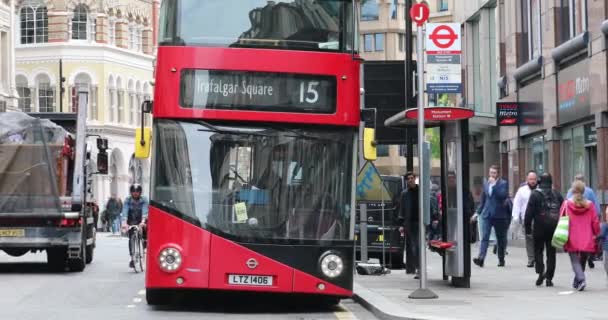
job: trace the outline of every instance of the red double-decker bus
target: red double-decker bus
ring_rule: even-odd
[[[146,283],[148,304],[166,303],[166,295],[176,290],[191,289],[321,295],[333,301],[352,295],[353,279],[355,175],[360,121],[360,62],[354,50],[357,36],[353,1],[341,0],[166,0],[162,2],[153,114],[152,159]]]

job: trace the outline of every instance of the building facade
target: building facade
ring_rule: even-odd
[[[520,126],[500,127],[500,154],[503,174],[509,178],[513,190],[524,178],[526,171],[533,170],[551,173],[556,188],[564,192],[568,191],[575,174],[585,174],[588,184],[596,190],[600,202],[605,205],[608,198],[608,95],[607,64],[608,5],[606,1],[571,0],[549,1],[527,0],[509,1],[499,0],[499,46],[504,55],[500,58],[499,101],[519,103]]]
[[[88,134],[99,135],[109,141],[109,175],[95,175],[93,189],[93,199],[102,206],[112,193],[122,198],[128,195],[128,186],[133,183],[143,183],[145,193],[149,179],[149,162],[134,159],[134,129],[141,124],[140,109],[141,102],[152,97],[153,64],[155,49],[156,20],[160,1],[137,0],[16,0],[14,10],[15,14],[14,31],[16,42],[16,70],[15,77],[16,89],[19,95],[18,108],[25,112],[75,112],[79,107],[78,92],[87,93]],[[89,141],[92,159],[96,159],[96,136],[90,136]]]
[[[406,18],[410,16],[406,9],[406,0],[368,0],[361,1],[359,6],[360,54],[367,61],[392,61],[405,59],[405,40]],[[406,173],[406,148],[401,145],[378,145],[378,159],[374,162],[381,174],[397,176]],[[437,23],[444,22],[452,22],[455,6],[455,0],[426,0],[425,3],[429,6],[430,12],[429,22]],[[432,163],[432,176],[440,176],[439,168],[440,160],[435,158]],[[412,25],[413,35],[412,41],[413,49],[413,60],[416,60],[416,26]],[[427,98],[430,104],[437,104],[437,96],[432,96]],[[453,95],[449,100],[451,104],[456,104],[459,98]],[[414,161],[414,172],[418,167],[417,157]],[[418,151],[414,150],[414,158]],[[415,0],[411,2],[416,4]]]
[[[489,165],[500,164],[500,137],[496,119],[496,104],[500,94],[498,84],[500,77],[505,76],[499,62],[505,57],[498,42],[498,35],[500,31],[498,23],[499,9],[499,1],[493,0],[478,1],[465,1],[459,4],[454,10],[454,19],[462,24],[462,44],[463,52],[462,56],[463,94],[463,105],[475,111],[475,117],[469,121],[469,129],[470,133],[469,144],[470,176],[469,184],[475,200],[479,201]]]
[[[0,3],[0,112],[15,110],[17,107],[17,92],[15,82],[15,55],[14,46],[15,44],[13,28],[15,19],[14,10],[14,0],[1,0]]]

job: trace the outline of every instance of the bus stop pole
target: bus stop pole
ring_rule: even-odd
[[[367,244],[368,239],[367,216],[367,204],[361,202],[360,207],[360,236],[361,258],[361,263],[368,263],[368,248]]]
[[[417,26],[417,51],[418,103],[418,147],[419,187],[419,253],[420,263],[419,267],[420,283],[420,288],[410,294],[408,298],[415,299],[433,299],[438,297],[434,292],[427,288],[426,248],[425,216],[425,199],[429,190],[428,186],[430,178],[425,165],[423,165],[427,159],[425,159],[425,139],[424,116],[424,46],[424,37],[422,24]]]

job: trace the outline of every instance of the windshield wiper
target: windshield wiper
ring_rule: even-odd
[[[324,137],[311,135],[298,130],[286,127],[274,126],[272,128],[280,132],[282,131],[284,132],[288,132],[296,136],[288,135],[287,134],[288,137],[301,138],[313,140],[328,140],[328,139]]]
[[[231,129],[227,129],[216,126],[202,120],[197,120],[196,122],[208,128],[206,129],[198,129],[198,131],[210,131],[219,133],[234,134],[242,135],[261,136],[268,136],[270,135],[259,132],[245,131]]]

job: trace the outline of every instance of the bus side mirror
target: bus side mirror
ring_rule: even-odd
[[[151,113],[153,109],[153,102],[150,100],[146,100],[142,102],[141,109],[142,113]]]
[[[151,128],[147,127],[143,127],[145,128],[140,128],[136,129],[135,144],[135,158],[140,159],[145,159],[150,157],[151,145]]]
[[[369,161],[373,161],[377,159],[377,154],[375,136],[375,129],[371,128],[364,128],[363,137],[363,155],[364,159]]]
[[[104,174],[102,175],[108,174],[108,155],[105,150],[101,151],[97,154],[97,173],[100,174]]]

